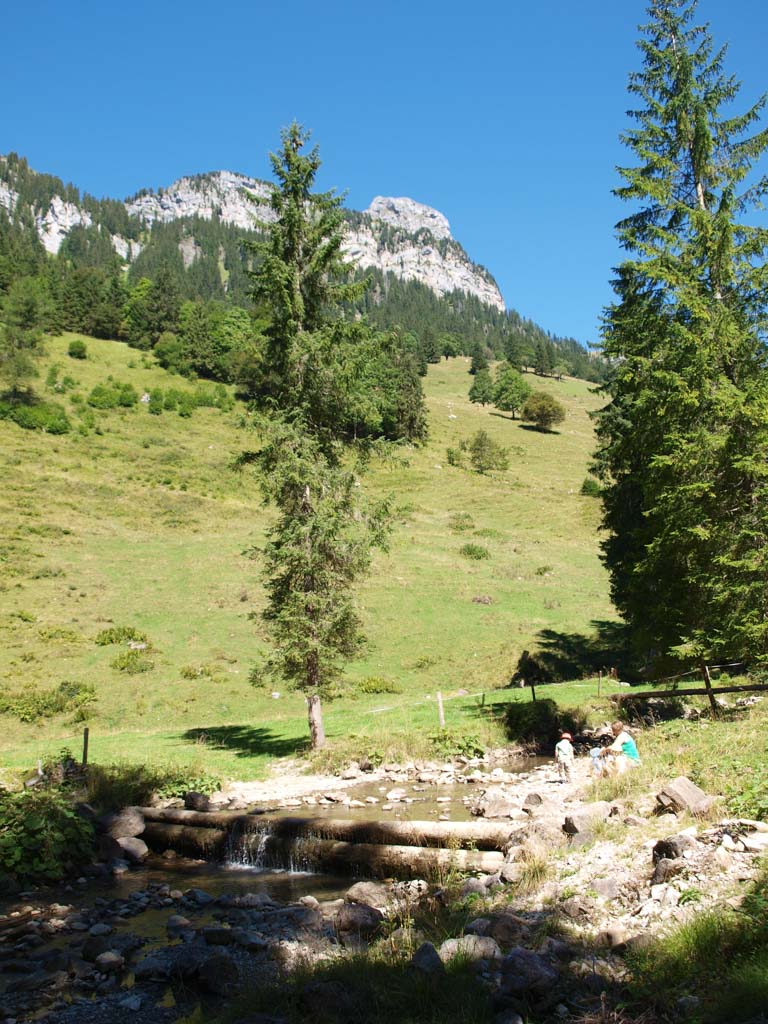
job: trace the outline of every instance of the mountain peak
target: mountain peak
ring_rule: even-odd
[[[390,197],[376,196],[365,212],[373,218],[402,229],[409,233],[413,233],[423,229],[428,229],[435,239],[451,238],[450,226],[446,217],[437,210],[407,197]]]

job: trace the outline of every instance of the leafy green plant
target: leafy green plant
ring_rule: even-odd
[[[459,548],[459,553],[464,557],[468,559],[478,561],[488,559],[491,557],[488,549],[484,546],[472,543],[468,543]]]
[[[369,676],[356,682],[353,687],[358,693],[367,695],[384,694],[393,694],[402,692],[402,687],[393,681],[384,677],[378,676]]]
[[[93,838],[92,826],[76,813],[62,794],[55,791],[42,790],[22,793],[0,792],[0,870],[23,882],[56,881],[90,857]]]
[[[71,425],[66,413],[62,407],[54,403],[43,403],[29,404],[7,401],[0,401],[0,419],[6,419],[16,423],[19,427],[29,430],[39,430],[50,434],[59,435],[69,432]]]
[[[72,358],[80,360],[83,360],[87,359],[87,347],[84,341],[80,339],[75,339],[69,343],[68,350],[68,355]]]
[[[481,757],[485,752],[485,747],[477,736],[463,732],[459,733],[451,730],[443,729],[432,732],[428,738],[436,754],[442,757],[448,758],[456,756],[475,757]]]
[[[457,533],[472,530],[475,526],[475,522],[471,514],[464,512],[460,512],[451,514],[448,521],[449,529],[453,532]]]
[[[64,681],[54,688],[45,690],[25,690],[15,693],[6,694],[0,697],[0,712],[12,715],[23,722],[33,722],[65,712],[77,712],[85,709],[97,701],[94,685],[72,681]]]
[[[147,642],[148,639],[146,634],[132,626],[113,626],[99,632],[94,641],[97,645],[102,646],[125,643],[129,641],[142,642]]]
[[[588,475],[583,482],[580,489],[580,493],[584,496],[599,498],[602,492],[601,486],[598,480]]]
[[[114,658],[110,663],[111,667],[116,670],[130,675],[143,673],[151,670],[154,666],[154,662],[141,651],[129,650],[121,653]]]

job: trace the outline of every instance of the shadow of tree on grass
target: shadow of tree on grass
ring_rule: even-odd
[[[289,737],[277,735],[270,728],[237,725],[225,726],[196,727],[182,734],[183,739],[198,743],[205,743],[212,747],[231,750],[241,757],[252,757],[266,754],[272,757],[282,757],[305,751],[310,743],[307,737]]]
[[[529,683],[551,683],[576,679],[602,672],[607,675],[613,670],[624,680],[637,680],[639,676],[636,667],[632,663],[627,626],[621,622],[595,619],[592,623],[593,630],[591,634],[569,633],[548,629],[540,631],[537,637],[537,648],[532,652],[523,652],[511,680],[512,684],[524,679]]]

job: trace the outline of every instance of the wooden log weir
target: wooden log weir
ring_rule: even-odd
[[[456,822],[414,821],[393,821],[333,818],[319,815],[309,816],[284,816],[264,814],[255,815],[238,812],[205,812],[177,809],[138,808],[147,822],[161,823],[169,825],[222,830],[229,835],[257,832],[285,838],[312,837],[368,844],[388,844],[424,847],[470,848],[475,850],[498,851],[503,850],[513,830],[512,823],[481,821]]]
[[[171,849],[184,854],[207,859],[223,859],[230,855],[261,866],[288,867],[297,870],[311,869],[372,876],[409,878],[451,869],[489,873],[499,872],[504,860],[503,850],[512,832],[511,823],[484,822],[381,821],[334,818],[315,815],[306,817],[230,812],[204,812],[175,809],[140,808],[146,823],[142,837],[151,849],[158,852]]]

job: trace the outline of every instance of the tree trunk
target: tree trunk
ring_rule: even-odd
[[[308,719],[312,749],[319,749],[325,746],[326,740],[323,723],[321,703],[320,697],[316,694],[312,694],[308,699]]]

